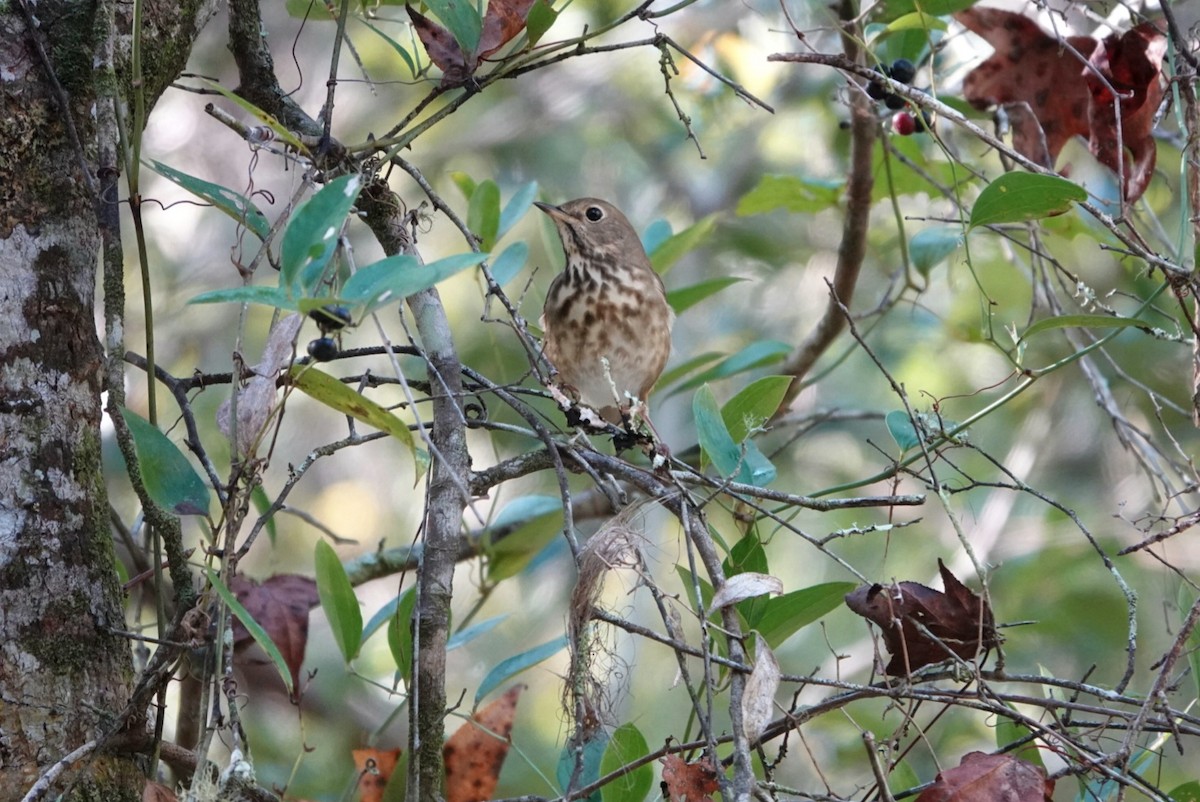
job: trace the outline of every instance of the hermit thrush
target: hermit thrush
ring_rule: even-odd
[[[567,258],[564,270],[551,282],[541,319],[545,356],[558,372],[560,382],[583,403],[597,410],[605,420],[618,424],[634,398],[644,401],[664,368],[670,354],[673,313],[666,300],[663,282],[654,270],[633,226],[617,208],[602,200],[586,197],[555,206],[539,202],[535,204],[555,222]]]

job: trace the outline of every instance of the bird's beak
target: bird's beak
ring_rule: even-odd
[[[572,218],[558,207],[553,205],[538,201],[534,201],[534,205],[549,216],[553,221],[569,222]]]

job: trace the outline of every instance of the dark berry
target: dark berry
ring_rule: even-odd
[[[915,76],[916,70],[912,62],[906,59],[897,59],[892,64],[890,70],[890,77],[900,83],[909,84]]]
[[[311,310],[308,315],[316,322],[319,329],[324,333],[338,331],[353,322],[348,307],[337,305],[327,305],[320,308]]]
[[[897,110],[905,108],[908,102],[901,96],[893,94],[888,94],[884,99],[885,106],[891,110]]]
[[[927,109],[921,109],[920,115],[915,118],[915,121],[918,131],[927,131],[931,129],[933,125],[933,114]]]
[[[317,361],[330,361],[337,357],[339,350],[337,343],[334,339],[327,337],[323,337],[310,341],[307,349],[310,356]]]
[[[892,127],[895,133],[901,136],[908,136],[914,133],[917,129],[917,124],[912,114],[906,111],[896,112],[892,119]]]
[[[868,96],[875,100],[882,100],[887,96],[888,92],[884,85],[873,80],[868,83],[866,89]],[[874,68],[875,72],[879,73],[885,76],[889,74],[887,68],[882,65],[876,65]]]

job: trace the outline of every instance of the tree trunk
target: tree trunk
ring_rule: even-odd
[[[108,69],[122,11],[105,2],[16,0],[0,5],[0,279],[0,800],[19,799],[49,770],[74,751],[86,756],[66,767],[51,797],[70,789],[70,798],[140,800],[144,779],[135,759],[88,748],[109,732],[126,705],[134,675],[128,641],[117,632],[125,630],[121,592],[115,572],[100,451],[100,400],[103,354],[94,324],[96,269],[102,234],[99,211],[117,217],[96,201],[103,178],[98,153],[116,153],[117,132],[107,129],[96,109],[105,100],[98,88],[123,86],[120,52],[116,72]],[[155,47],[154,71],[146,74],[147,108],[182,68],[201,19],[198,3],[147,3],[147,48]]]

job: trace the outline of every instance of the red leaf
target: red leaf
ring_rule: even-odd
[[[478,61],[475,57],[467,58],[453,35],[448,30],[421,14],[410,5],[406,5],[406,9],[417,33],[422,42],[431,61],[443,71],[442,87],[461,86],[468,81],[476,68]]]
[[[315,582],[312,578],[291,574],[275,575],[259,583],[239,574],[230,581],[230,588],[255,621],[265,630],[280,651],[292,675],[294,689],[300,689],[299,674],[306,648],[309,611],[319,603]],[[235,617],[233,624],[234,645],[238,652],[242,652],[253,643],[252,636]],[[238,659],[246,660],[243,653]]]
[[[1039,766],[1014,756],[1005,754],[991,755],[979,752],[971,752],[964,756],[959,766],[939,772],[934,783],[917,798],[917,802],[1011,802],[1017,800],[1021,802],[1051,802],[1054,784]]]
[[[1152,134],[1154,118],[1165,92],[1160,70],[1167,46],[1165,36],[1151,23],[1144,23],[1121,35],[1109,35],[1093,52],[1090,62],[1121,96],[1120,111],[1121,142],[1127,151],[1122,157],[1118,147],[1117,128],[1118,120],[1115,99],[1099,76],[1089,69],[1083,73],[1091,96],[1089,149],[1101,162],[1125,176],[1125,198],[1132,202],[1142,195],[1152,178],[1156,157],[1156,147]]]
[[[382,802],[390,778],[394,772],[402,751],[401,749],[382,750],[373,748],[353,749],[353,754],[356,770],[359,774],[358,789],[360,802]]]
[[[490,799],[499,779],[499,775],[511,743],[510,737],[519,696],[526,686],[519,684],[513,686],[503,695],[480,710],[448,739],[443,748],[443,758],[446,774],[446,802],[483,802]]]
[[[953,655],[972,660],[981,648],[991,648],[999,642],[990,608],[983,600],[964,585],[938,560],[939,569],[946,591],[940,592],[918,583],[907,581],[888,586],[877,584],[861,587],[844,596],[847,607],[880,627],[885,646],[892,658],[884,670],[891,676],[904,676],[924,666],[941,662]]]
[[[478,59],[486,58],[515,37],[525,28],[527,16],[535,0],[489,0],[483,23],[477,54]]]
[[[686,763],[682,757],[673,754],[665,756],[662,760],[662,780],[665,785],[669,802],[713,802],[711,795],[719,790],[718,776],[709,759],[704,758],[693,763]]]

